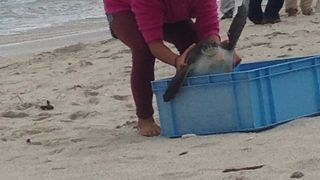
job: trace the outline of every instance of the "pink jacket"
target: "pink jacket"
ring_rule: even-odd
[[[139,28],[143,35],[146,42],[149,42],[157,40],[163,40],[163,23],[172,23],[184,20],[188,20],[192,18],[196,18],[195,24],[199,40],[205,39],[212,35],[219,35],[219,29],[218,8],[216,0],[104,0],[105,10],[109,13],[114,13],[127,10],[132,11],[135,15]]]

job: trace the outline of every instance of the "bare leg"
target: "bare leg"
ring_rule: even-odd
[[[298,0],[286,0],[285,5],[286,11],[288,14],[288,16],[296,16],[298,12],[297,1]]]
[[[301,10],[304,15],[311,15],[313,14],[313,10],[311,6],[312,6],[312,0],[301,0],[300,3]]]

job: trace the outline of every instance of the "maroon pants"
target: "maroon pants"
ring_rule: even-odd
[[[130,11],[124,11],[112,14],[112,20],[111,27],[114,34],[120,40],[131,49],[132,55],[131,87],[133,96],[135,102],[136,108],[136,113],[139,119],[143,119],[151,117],[153,114],[152,100],[153,94],[150,82],[154,80],[154,71],[155,57],[151,53],[139,29],[133,13]],[[191,21],[183,21],[176,23],[168,24],[164,24],[163,31],[164,29],[164,40],[174,44],[177,49],[181,53],[193,43],[197,41],[196,33],[193,22]]]

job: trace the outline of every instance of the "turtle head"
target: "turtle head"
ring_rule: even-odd
[[[198,43],[196,45],[187,55],[187,62],[189,65],[192,64],[197,61],[198,58],[202,56],[214,57],[217,53],[218,52],[219,44],[212,40],[208,40],[210,39],[202,41],[201,41]]]
[[[190,53],[188,57],[186,58],[190,60],[194,60],[194,62],[189,64],[191,65],[192,63],[192,67],[190,71],[190,74],[195,75],[202,75],[214,73],[221,73],[228,72],[232,71],[233,59],[233,51],[228,50],[223,47],[218,43],[212,40],[206,40],[198,43],[194,49],[192,49],[194,53]],[[191,58],[193,54],[194,59],[191,59]]]
[[[207,41],[203,41],[199,43],[199,45],[201,49],[201,53],[203,56],[207,56],[209,58],[214,58],[219,52],[219,47],[220,45],[216,42],[212,40],[205,40]]]

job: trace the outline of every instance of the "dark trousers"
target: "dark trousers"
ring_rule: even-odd
[[[249,12],[248,16],[251,21],[261,21],[264,19],[271,20],[280,19],[279,11],[280,11],[283,6],[284,2],[284,0],[268,0],[268,2],[264,12],[263,13],[261,5],[262,1],[262,0],[250,0],[249,8]]]
[[[132,57],[131,86],[131,88],[136,107],[136,113],[139,119],[143,119],[151,117],[154,113],[152,105],[152,100],[153,94],[150,82],[154,80],[154,71],[155,57],[151,53],[139,29],[133,13],[130,11],[124,11],[112,14],[111,28],[115,36],[131,49]],[[193,22],[191,20],[170,24],[164,24],[163,31],[164,29],[164,40],[174,44],[177,49],[181,54],[186,49],[193,43],[197,42],[197,37]]]

